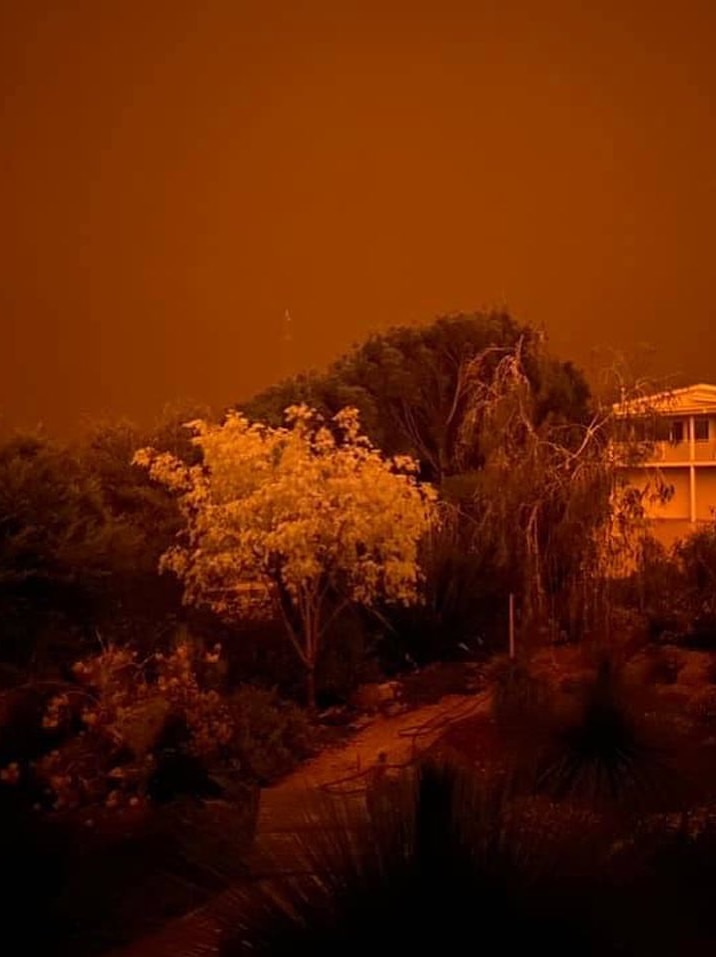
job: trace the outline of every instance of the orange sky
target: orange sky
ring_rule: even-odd
[[[121,413],[147,420],[168,400],[185,395],[219,405],[245,397],[279,375],[279,325],[286,305],[294,317],[293,368],[321,364],[373,329],[453,311],[505,304],[520,317],[545,325],[557,350],[586,364],[594,347],[656,346],[655,370],[716,381],[716,300],[711,291],[716,217],[716,131],[714,126],[716,3],[631,0],[414,0],[404,3],[343,0],[120,0],[22,0],[0,4],[0,419],[69,431],[84,414]]]

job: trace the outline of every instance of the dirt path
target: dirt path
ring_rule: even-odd
[[[486,710],[487,704],[486,694],[448,695],[436,703],[405,711],[391,717],[377,716],[349,740],[335,747],[328,748],[303,764],[278,784],[262,791],[262,806],[283,795],[320,787],[332,787],[346,777],[358,778],[379,762],[382,754],[389,765],[396,766],[407,764],[434,742],[449,724]]]
[[[448,695],[435,704],[423,706],[389,717],[378,716],[346,742],[323,751],[302,765],[278,784],[262,790],[256,837],[248,862],[255,880],[287,869],[291,858],[291,835],[298,828],[305,829],[308,800],[318,792],[359,794],[372,770],[381,762],[393,768],[407,765],[439,738],[445,729],[452,723],[485,711],[488,706],[486,694]],[[179,957],[217,954],[220,915],[226,913],[226,898],[221,895],[200,910],[173,921],[156,933],[116,953],[114,957]]]

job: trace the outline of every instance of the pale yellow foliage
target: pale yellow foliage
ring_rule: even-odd
[[[184,541],[164,554],[161,567],[173,570],[184,583],[186,602],[208,605],[227,619],[270,612],[280,614],[305,665],[313,667],[319,640],[331,617],[347,600],[370,606],[379,598],[408,604],[417,600],[420,581],[417,545],[433,518],[434,490],[416,480],[417,463],[407,457],[387,461],[360,432],[357,411],[348,408],[336,415],[332,431],[304,405],[286,411],[287,427],[278,429],[251,423],[240,414],[230,414],[220,426],[197,420],[190,424],[203,455],[203,464],[191,468],[169,455],[146,450],[137,453],[134,461],[149,468],[152,477],[176,492],[188,525]]]

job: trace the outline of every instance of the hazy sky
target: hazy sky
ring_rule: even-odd
[[[506,304],[518,317],[545,325],[556,350],[587,364],[592,348],[656,346],[655,370],[716,381],[716,301],[713,292],[716,211],[716,2],[639,0],[441,0],[394,3],[389,0],[256,0],[4,0],[0,13],[0,419],[68,430],[87,412],[152,417],[165,401],[184,395],[220,405],[245,397],[279,376],[279,331],[286,306],[293,316],[292,368],[321,364],[372,330],[452,311]]]

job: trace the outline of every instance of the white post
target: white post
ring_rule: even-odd
[[[510,659],[515,659],[515,643],[514,610],[514,594],[510,592],[509,597],[509,655]]]
[[[694,463],[696,458],[695,449],[695,425],[694,416],[690,415],[688,420],[689,436],[689,447],[690,469],[689,481],[690,485],[690,523],[693,525],[696,521],[696,475]]]

